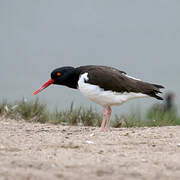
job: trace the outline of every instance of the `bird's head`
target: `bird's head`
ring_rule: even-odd
[[[63,85],[73,88],[77,88],[77,83],[76,78],[75,69],[76,68],[67,66],[65,67],[58,68],[56,69],[51,72],[51,79],[44,84],[37,90],[32,94],[36,95],[37,94],[52,84]]]

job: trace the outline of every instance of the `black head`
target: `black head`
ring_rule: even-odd
[[[55,80],[53,81],[55,82],[52,84],[63,85],[73,88],[76,88],[75,83],[77,86],[77,81],[75,80],[76,72],[75,74],[75,69],[74,67],[66,66],[64,67],[58,68],[52,71],[51,75],[51,79]]]
[[[76,69],[73,67],[68,66],[64,67],[58,68],[52,71],[51,75],[51,79],[48,81],[36,91],[34,92],[34,96],[35,95],[50,85],[53,84],[68,86],[68,87],[77,89],[77,83],[79,78],[79,74],[77,72],[76,74]]]

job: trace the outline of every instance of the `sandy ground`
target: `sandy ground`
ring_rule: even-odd
[[[101,179],[105,180],[126,179],[130,180],[135,179],[139,180],[143,179],[168,180],[180,179],[180,127],[137,128],[126,128],[116,129],[112,128],[110,132],[100,132],[98,128],[88,127],[75,127],[56,125],[32,123],[28,123],[23,121],[15,121],[13,120],[0,118],[0,180],[11,180],[52,179],[73,179],[77,180],[84,179]]]

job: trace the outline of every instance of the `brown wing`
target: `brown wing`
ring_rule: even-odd
[[[160,92],[159,88],[163,88],[163,86],[153,84],[137,80],[130,78],[125,75],[125,72],[119,70],[115,68],[104,66],[82,66],[77,69],[80,69],[81,73],[82,74],[86,72],[88,73],[88,78],[89,78],[87,82],[88,83],[100,86],[102,88],[105,90],[110,90],[116,92],[131,92],[147,94],[148,95],[154,97],[158,99],[163,99],[155,94]]]

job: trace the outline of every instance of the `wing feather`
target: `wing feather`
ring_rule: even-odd
[[[108,91],[109,90],[116,92],[131,92],[147,94],[148,95],[154,97],[158,99],[163,99],[155,94],[160,92],[159,88],[163,88],[163,86],[159,85],[157,85],[145,82],[126,76],[126,73],[117,69],[112,67],[102,66],[97,66],[91,65],[89,66],[82,66],[78,68],[77,68],[81,73],[82,74],[87,72],[88,74],[88,78],[87,83],[97,85],[101,88]]]

